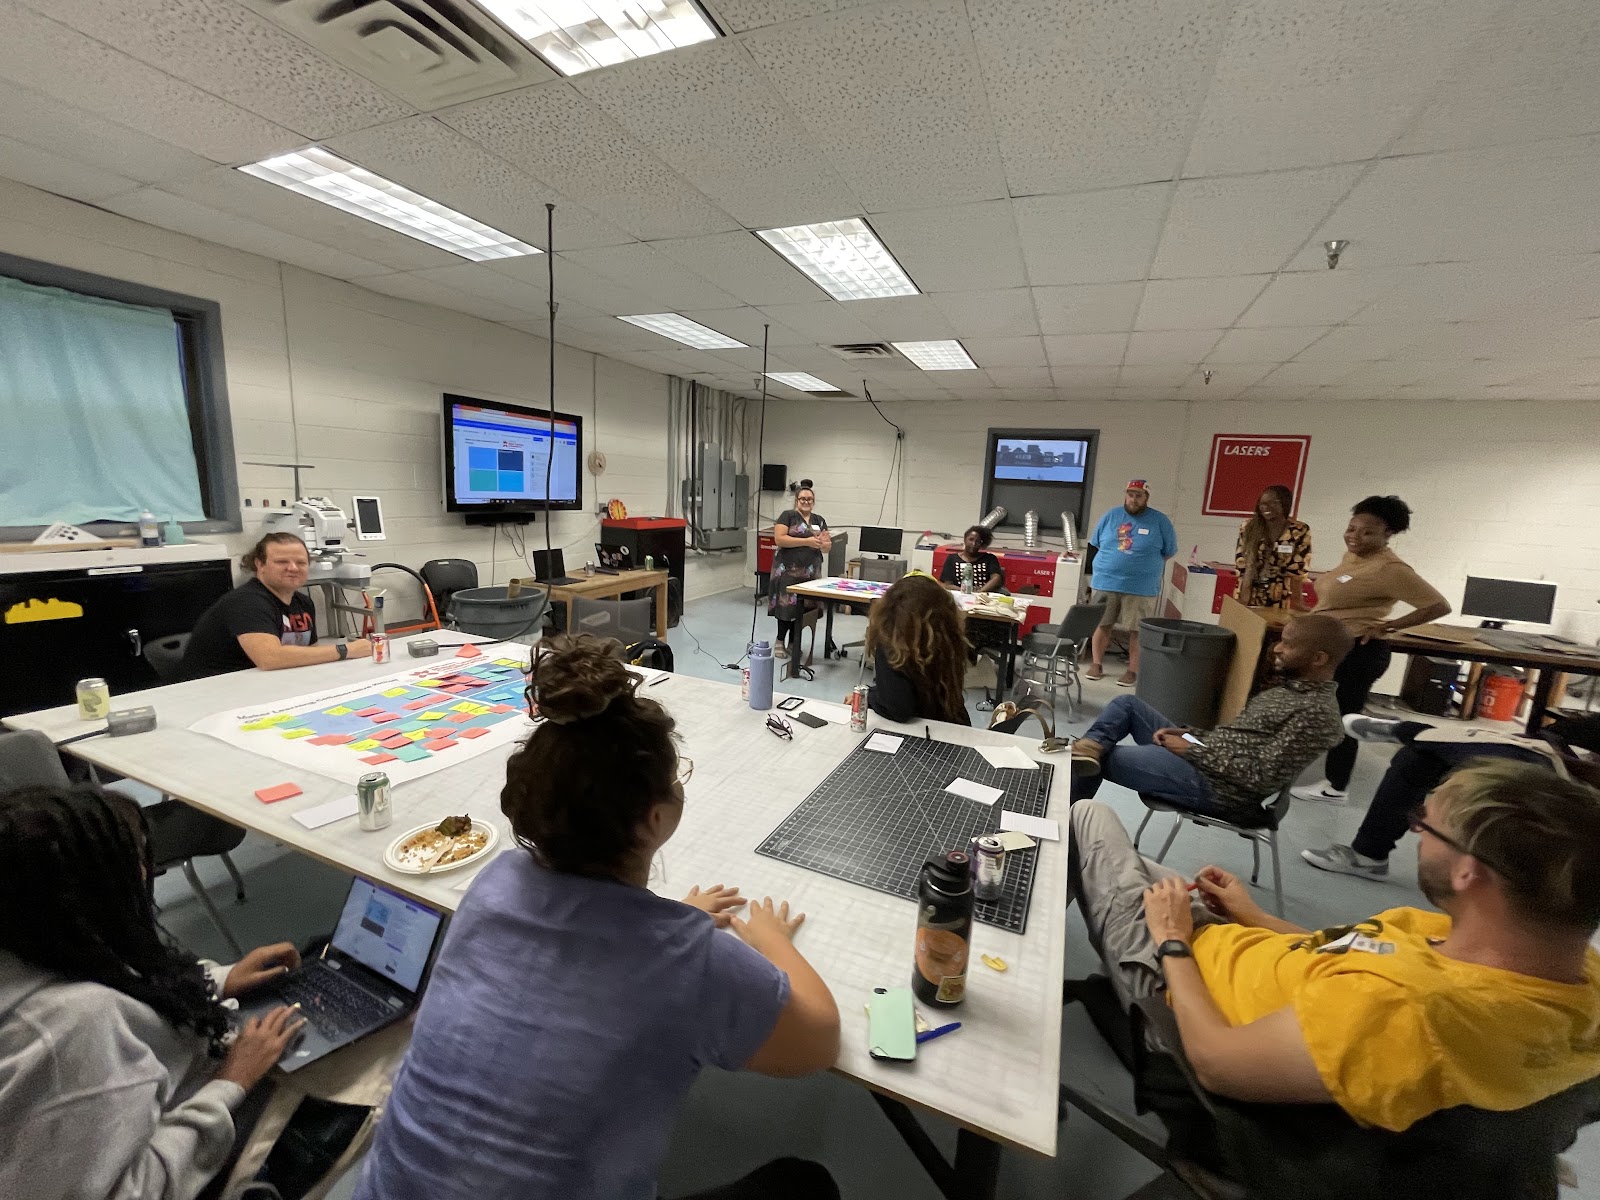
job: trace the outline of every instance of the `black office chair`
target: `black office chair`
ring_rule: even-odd
[[[1176,1018],[1162,996],[1147,997],[1123,1013],[1109,979],[1098,975],[1065,982],[1063,1003],[1082,1002],[1095,1027],[1133,1077],[1135,1114],[1155,1114],[1165,1128],[1165,1140],[1104,1096],[1069,1083],[1061,1087],[1062,1106],[1076,1107],[1150,1162],[1175,1176],[1199,1200],[1380,1200],[1557,1200],[1557,1156],[1572,1145],[1580,1129],[1600,1119],[1600,1076],[1519,1110],[1499,1113],[1465,1107],[1436,1112],[1400,1133],[1360,1125],[1335,1105],[1270,1105],[1233,1101],[1204,1090],[1183,1053]]]
[[[420,575],[433,597],[437,613],[442,614],[448,613],[450,597],[457,591],[477,587],[479,580],[476,564],[468,559],[451,558],[431,560],[421,565]]]

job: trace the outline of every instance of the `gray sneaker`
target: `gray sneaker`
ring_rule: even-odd
[[[1314,867],[1327,871],[1375,879],[1387,878],[1388,872],[1388,860],[1374,860],[1358,854],[1348,845],[1335,844],[1324,850],[1302,850],[1302,858]]]
[[[1394,731],[1404,722],[1399,720],[1370,717],[1360,714],[1349,714],[1342,717],[1342,723],[1348,735],[1360,741],[1399,743]]]

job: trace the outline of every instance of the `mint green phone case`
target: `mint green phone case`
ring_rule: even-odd
[[[869,1008],[869,1053],[872,1058],[881,1060],[910,1061],[916,1058],[916,1031],[912,992],[907,988],[874,988]]]

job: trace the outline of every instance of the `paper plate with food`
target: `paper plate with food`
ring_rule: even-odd
[[[385,851],[383,862],[392,869],[407,874],[426,874],[452,870],[481,860],[493,849],[498,839],[498,831],[493,825],[462,815],[447,817],[438,823],[419,826],[400,835]]]

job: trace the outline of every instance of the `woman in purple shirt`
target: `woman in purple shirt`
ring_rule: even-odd
[[[677,755],[674,721],[659,703],[635,695],[639,680],[610,655],[611,643],[585,636],[544,643],[532,664],[530,693],[542,722],[509,759],[500,803],[522,848],[503,853],[476,878],[453,921],[416,1018],[411,1045],[357,1189],[357,1200],[656,1200],[656,1175],[682,1098],[705,1065],[792,1077],[828,1068],[839,1052],[839,1015],[827,986],[791,944],[802,918],[767,900],[735,916],[746,902],[734,888],[695,889],[681,902],[657,896],[647,886],[652,858],[680,824],[689,764]],[[837,1197],[828,1173],[816,1164],[782,1160],[714,1193],[718,1197]]]

